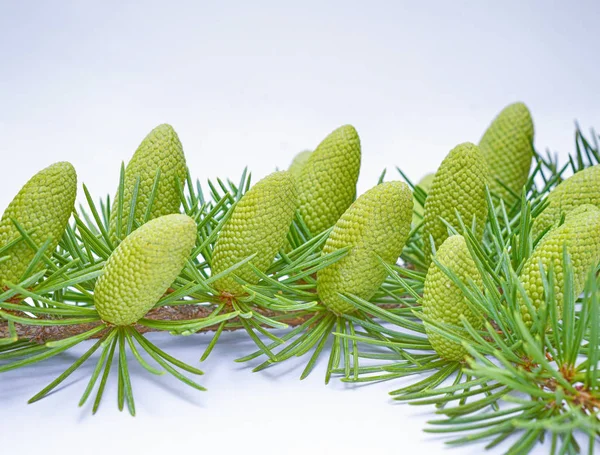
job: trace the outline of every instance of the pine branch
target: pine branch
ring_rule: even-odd
[[[97,411],[112,370],[116,369],[119,409],[136,414],[130,363],[136,362],[152,375],[168,374],[198,391],[207,390],[194,379],[204,372],[175,358],[144,337],[144,333],[161,331],[183,336],[203,332],[215,332],[199,360],[206,360],[223,331],[245,330],[258,349],[235,361],[263,360],[252,371],[260,371],[301,355],[309,358],[300,378],[307,378],[320,356],[328,357],[325,382],[336,376],[344,382],[362,383],[396,379],[404,382],[391,394],[395,400],[421,406],[434,404],[441,419],[432,420],[426,432],[456,434],[449,444],[458,445],[487,439],[490,447],[511,443],[508,453],[528,453],[543,436],[552,437],[552,453],[580,453],[579,438],[584,435],[592,447],[600,441],[600,361],[600,287],[597,262],[592,265],[583,295],[575,282],[582,283],[582,250],[592,245],[594,258],[600,257],[594,241],[574,249],[575,262],[563,245],[562,261],[534,264],[541,284],[530,277],[532,258],[546,256],[536,251],[551,228],[536,232],[532,224],[551,203],[548,195],[570,175],[600,163],[600,152],[595,132],[589,141],[576,129],[576,153],[561,167],[556,156],[535,154],[535,166],[520,194],[502,183],[485,193],[488,216],[483,235],[477,234],[476,224],[457,210],[450,218],[441,218],[450,235],[462,235],[475,271],[462,278],[459,267],[434,248],[432,272],[424,248],[429,240],[422,223],[414,222],[399,263],[378,257],[388,275],[371,297],[360,297],[360,289],[337,289],[340,307],[333,307],[317,284],[320,271],[352,254],[351,245],[322,254],[333,227],[313,236],[300,211],[282,226],[288,237],[269,257],[269,267],[254,260],[261,248],[255,246],[218,268],[216,247],[234,210],[243,206],[242,197],[250,191],[250,174],[245,170],[238,184],[220,179],[208,182],[208,192],[188,174],[175,179],[176,192],[187,219],[190,256],[180,263],[156,293],[163,297],[144,302],[142,290],[154,287],[152,280],[130,293],[103,299],[101,276],[110,277],[111,263],[136,235],[152,227],[150,218],[154,205],[161,206],[159,184],[169,178],[158,169],[155,176],[147,175],[143,192],[140,176],[126,182],[123,165],[116,200],[102,199],[97,207],[84,185],[88,209],[81,208],[67,227],[57,250],[47,241],[36,241],[36,232],[12,220],[19,237],[0,247],[0,264],[8,259],[21,242],[35,253],[14,280],[4,279],[0,291],[0,373],[29,366],[60,354],[87,340],[95,339],[74,363],[28,401],[32,403],[45,397],[88,361],[95,365],[79,405],[83,405],[95,390],[93,413]],[[463,316],[450,322],[427,313],[427,291],[443,282],[425,280],[438,270],[447,290],[457,291],[449,309]],[[141,305],[143,311],[133,319],[106,313],[106,301],[126,303],[127,308]],[[599,226],[598,218],[582,218],[572,226]],[[169,256],[171,247],[163,247],[161,267],[180,256]],[[462,352],[459,358],[440,348],[441,341]],[[413,195],[421,206],[428,194],[418,187]],[[227,277],[237,291],[217,285]],[[598,239],[597,231],[580,231],[591,239]],[[135,214],[139,202],[144,208],[141,218]],[[135,262],[122,269],[139,270]],[[477,324],[467,317],[470,313],[479,317]],[[510,193],[507,203],[498,192]],[[282,334],[270,329],[292,328]],[[555,229],[567,222],[562,215]]]

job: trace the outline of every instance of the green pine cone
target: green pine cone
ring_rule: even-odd
[[[325,255],[346,247],[350,247],[348,254],[338,261],[317,272],[317,289],[319,297],[330,310],[338,314],[351,314],[356,308],[339,298],[338,293],[350,293],[367,300],[371,298],[388,275],[386,268],[381,263],[378,256],[390,265],[395,264],[403,249],[409,235],[413,201],[410,189],[404,182],[392,181],[375,186],[357,199],[344,213],[335,225],[328,238],[323,249]]]
[[[287,244],[287,235],[298,205],[298,197],[293,178],[288,171],[279,171],[269,175],[257,183],[244,195],[233,209],[233,213],[223,227],[216,240],[211,267],[213,276],[224,271],[250,256],[256,254],[252,260],[229,274],[215,281],[214,287],[219,291],[233,295],[240,295],[245,292],[242,285],[233,277],[236,276],[252,284],[258,283],[259,278],[249,264],[264,272],[271,265],[279,250]]]
[[[454,283],[433,261],[428,270],[424,284],[424,293],[421,301],[424,315],[429,319],[438,323],[458,326],[455,331],[463,331],[461,317],[464,316],[475,329],[480,329],[483,323],[483,319],[471,310],[463,293]],[[477,286],[482,287],[482,280],[466,244],[464,237],[460,235],[452,235],[446,239],[437,251],[436,258],[439,263],[455,273],[458,278],[466,284],[470,278]],[[425,323],[426,334],[434,350],[443,358],[450,361],[462,361],[467,353],[462,345],[449,340],[431,329],[429,325]]]
[[[302,170],[312,153],[312,150],[306,150],[297,154],[294,158],[288,169],[288,170],[292,175],[295,179],[298,179]]]
[[[37,246],[41,247],[49,238],[51,242],[46,252],[50,254],[55,250],[66,228],[70,216],[73,212],[77,189],[77,178],[76,171],[69,162],[58,162],[44,169],[33,176],[22,188],[11,202],[5,211],[0,222],[0,247],[21,236],[11,220],[17,221],[28,233]],[[9,259],[0,263],[0,282],[19,282],[36,253],[25,241],[21,241],[3,254],[10,255]]]
[[[169,124],[162,124],[152,130],[141,143],[126,167],[124,178],[124,188],[123,209],[120,239],[125,238],[134,189],[138,178],[140,182],[137,195],[134,219],[136,223],[142,224],[147,210],[157,171],[160,169],[160,176],[157,190],[150,213],[149,220],[168,214],[179,213],[180,209],[180,198],[177,186],[178,181],[183,189],[186,177],[186,162],[181,143],[175,130]],[[117,192],[112,206],[110,222],[110,229],[111,239],[117,240],[116,232],[119,198]]]
[[[312,234],[316,235],[333,226],[339,218],[356,198],[356,186],[360,169],[361,153],[360,140],[356,129],[348,124],[337,129],[324,139],[310,156],[301,171],[297,180],[300,208],[300,212],[307,226]]]
[[[423,219],[424,207],[413,197],[413,207],[414,205],[412,223],[414,225],[418,225]],[[429,193],[433,180],[435,173],[429,173],[422,177],[417,186],[421,187],[426,193]]]
[[[442,218],[456,228],[460,228],[455,212],[457,210],[466,226],[470,227],[474,217],[476,222],[476,232],[478,238],[482,237],[484,225],[488,209],[485,193],[485,187],[488,182],[489,171],[482,154],[478,147],[471,143],[464,143],[455,147],[442,162],[435,175],[424,208],[424,225],[423,229],[425,260],[428,266],[431,260],[431,250],[430,235],[438,248],[448,236],[447,226],[442,222]]]
[[[195,243],[197,228],[195,221],[186,215],[172,214],[154,219],[143,225],[124,239],[111,254],[104,267],[103,272],[96,284],[94,292],[95,307],[103,321],[120,326],[133,324],[146,315],[164,294],[183,268]]]
[[[600,207],[600,165],[596,165],[585,169],[573,175],[559,184],[555,189],[550,192],[547,198],[548,205],[539,216],[535,219],[533,227],[533,233],[535,239],[546,229],[559,222],[563,214],[567,213],[576,207],[585,204],[590,204]]]
[[[481,150],[490,170],[490,189],[495,192],[506,201],[511,203],[515,201],[514,195],[496,181],[500,181],[514,193],[520,196],[523,187],[527,181],[530,171],[534,151],[533,147],[534,129],[532,118],[529,110],[525,104],[518,102],[505,107],[495,119],[485,132],[479,144]]]
[[[528,296],[532,302],[534,308],[538,309],[544,305],[545,299],[542,278],[539,267],[540,260],[543,265],[545,273],[549,272],[551,266],[555,279],[554,291],[558,308],[558,316],[562,317],[562,303],[564,299],[563,246],[565,245],[573,266],[574,274],[574,294],[576,298],[582,292],[590,269],[600,263],[600,209],[592,205],[583,205],[566,214],[565,221],[562,225],[554,228],[547,233],[539,243],[532,254],[525,263],[520,274],[520,279]],[[526,324],[532,324],[532,316],[523,301],[520,308],[523,319]]]

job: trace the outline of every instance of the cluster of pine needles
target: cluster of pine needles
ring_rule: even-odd
[[[535,154],[535,168],[513,207],[488,190],[488,217],[482,242],[465,222],[450,231],[463,235],[483,280],[483,289],[460,279],[440,263],[436,263],[463,292],[472,310],[486,320],[483,329],[475,329],[465,318],[461,329],[426,319],[420,304],[426,272],[421,224],[413,227],[400,261],[392,266],[385,264],[389,276],[369,302],[349,293],[342,296],[357,311],[337,316],[318,301],[315,273],[345,256],[344,249],[328,255],[320,254],[329,230],[313,237],[298,213],[288,235],[288,247],[281,250],[267,271],[254,270],[261,278],[257,284],[245,284],[248,297],[225,303],[212,283],[251,261],[251,256],[220,274],[211,276],[211,261],[216,238],[238,202],[251,186],[251,176],[246,170],[238,181],[216,179],[205,186],[188,175],[186,185],[179,190],[183,211],[199,225],[196,246],[182,272],[147,317],[132,326],[112,327],[103,323],[94,306],[93,287],[115,246],[109,232],[111,210],[117,210],[116,237],[133,232],[140,224],[118,204],[115,208],[109,197],[96,202],[84,184],[85,205],[79,206],[56,251],[48,251],[48,245],[37,245],[26,230],[18,227],[21,237],[0,249],[0,258],[17,242],[25,242],[37,252],[20,283],[6,283],[0,295],[0,324],[6,325],[8,336],[0,340],[0,372],[26,367],[60,354],[86,340],[90,348],[66,370],[28,401],[34,402],[44,398],[87,361],[96,363],[79,405],[94,396],[92,410],[97,412],[113,367],[117,370],[119,408],[136,413],[129,362],[136,361],[151,374],[168,373],[193,388],[205,390],[195,379],[202,371],[173,357],[143,336],[146,331],[165,331],[181,337],[210,329],[215,334],[199,359],[206,359],[225,330],[244,329],[256,344],[256,351],[238,360],[244,362],[261,358],[255,372],[294,357],[307,356],[302,378],[308,376],[321,355],[328,355],[326,382],[335,376],[346,382],[396,381],[400,387],[390,392],[393,399],[415,405],[434,405],[437,416],[424,431],[447,434],[451,446],[483,441],[487,448],[502,445],[508,454],[528,453],[538,442],[550,438],[552,454],[578,454],[586,444],[591,455],[600,441],[600,312],[597,267],[591,270],[582,296],[573,296],[573,268],[567,253],[563,254],[564,288],[562,309],[555,305],[554,275],[549,270],[544,273],[545,306],[534,314],[531,325],[521,319],[520,304],[529,300],[517,275],[540,239],[531,235],[532,222],[544,207],[544,197],[568,176],[600,162],[600,151],[593,131],[591,142],[576,128],[576,151],[564,165],[552,154]],[[448,362],[435,353],[425,333],[425,323],[439,335],[464,346],[470,355],[462,362]],[[427,195],[398,169],[421,203]],[[168,316],[185,307],[193,317],[173,320]],[[122,166],[118,200],[123,201],[124,170]],[[150,194],[145,221],[149,220],[154,191]],[[35,335],[28,338],[18,336],[25,329]],[[289,329],[277,336],[271,329]],[[157,172],[154,187],[155,191],[161,176]],[[136,207],[134,188],[131,207]]]

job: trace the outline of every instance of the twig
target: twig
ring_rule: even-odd
[[[64,339],[86,332],[102,323],[100,322],[94,322],[75,325],[39,326],[27,325],[16,323],[14,325],[18,338],[42,344],[46,342]],[[214,308],[192,305],[179,305],[177,306],[165,306],[151,310],[144,318],[149,319],[167,321],[179,321],[206,318],[211,314]],[[290,314],[288,318],[284,317],[280,320],[292,327],[300,325],[310,318],[312,314],[300,316]],[[0,338],[6,338],[10,336],[7,321],[0,321]],[[135,329],[140,333],[155,332],[159,330],[138,324],[134,324]],[[214,331],[218,328],[218,325],[201,328],[198,333]],[[265,316],[273,317],[275,313],[265,310],[255,310]],[[224,328],[228,331],[232,331],[244,328],[240,326]],[[103,331],[93,336],[93,338],[101,338]]]

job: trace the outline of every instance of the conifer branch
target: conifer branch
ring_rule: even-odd
[[[118,382],[118,408],[136,414],[130,363],[136,362],[152,375],[168,374],[198,391],[207,390],[193,379],[204,372],[168,354],[142,335],[149,332],[168,332],[173,335],[215,332],[199,359],[205,361],[224,331],[244,330],[258,348],[236,362],[261,359],[254,372],[300,356],[308,359],[300,378],[307,378],[320,357],[328,357],[325,383],[336,377],[345,382],[402,381],[390,394],[394,400],[417,405],[435,405],[440,418],[430,421],[426,432],[456,435],[447,443],[457,445],[487,440],[489,447],[512,443],[507,453],[528,453],[543,437],[552,437],[552,453],[580,453],[582,438],[588,439],[591,453],[600,440],[600,284],[598,274],[600,255],[600,149],[595,131],[590,141],[576,130],[576,151],[562,167],[554,155],[534,152],[532,121],[526,106],[519,102],[506,108],[489,127],[479,146],[467,143],[454,148],[434,175],[430,188],[421,181],[416,188],[398,168],[407,183],[385,180],[385,171],[376,186],[354,200],[360,158],[360,143],[353,126],[338,128],[292,169],[271,174],[251,187],[247,170],[237,183],[219,179],[208,182],[208,192],[191,180],[177,135],[169,125],[160,125],[147,136],[121,174],[116,196],[95,203],[84,185],[87,207],[74,212],[74,223],[38,213],[72,213],[74,182],[64,188],[67,197],[55,197],[54,189],[70,172],[70,164],[51,167],[31,178],[0,220],[0,374],[52,358],[92,338],[84,353],[28,402],[42,400],[88,361],[96,364],[80,401],[80,407],[94,394],[93,413],[97,411],[112,371]],[[414,203],[423,208],[413,219]],[[270,330],[291,328],[283,334]]]

